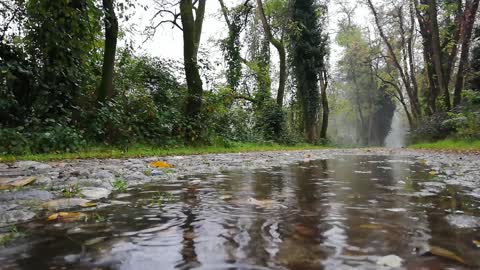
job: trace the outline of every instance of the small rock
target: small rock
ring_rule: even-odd
[[[51,169],[52,167],[51,166],[47,164],[34,161],[19,161],[14,164],[14,166],[19,168],[26,169],[32,169],[36,171],[45,170]]]
[[[163,172],[159,170],[152,170],[150,174],[152,176],[159,176],[164,175],[164,172]]]
[[[95,177],[101,179],[113,179],[115,178],[113,174],[110,172],[105,170],[101,170],[95,173]]]
[[[30,190],[22,190],[15,192],[1,193],[0,196],[0,201],[22,200],[34,200],[47,201],[52,199],[53,197],[52,193],[49,192],[44,190],[28,189]]]
[[[35,213],[29,211],[21,210],[11,210],[1,213],[0,214],[0,224],[6,224],[13,223],[30,220],[31,219],[35,216]]]
[[[97,200],[102,198],[106,198],[110,195],[111,191],[107,189],[99,187],[87,187],[81,189],[81,193],[86,199],[93,200]]]
[[[78,206],[84,205],[90,201],[85,199],[77,198],[70,198],[66,199],[59,199],[50,201],[43,204],[43,207],[48,209],[51,210],[61,210],[71,208]]]
[[[403,260],[403,259],[395,255],[389,255],[382,257],[377,260],[377,264],[380,265],[390,267],[401,267]]]
[[[447,216],[446,215],[446,219],[450,225],[461,229],[468,228],[475,228],[480,227],[480,217],[466,215],[460,214],[451,214]]]

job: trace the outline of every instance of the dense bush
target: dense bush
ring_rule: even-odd
[[[20,155],[29,152],[29,146],[27,138],[23,134],[21,129],[8,128],[0,129],[0,154],[4,155],[7,154]]]
[[[45,127],[41,130],[29,134],[27,133],[30,137],[31,144],[30,148],[33,153],[63,152],[74,152],[79,150],[87,144],[81,132],[78,130],[70,126],[58,123],[54,125]]]

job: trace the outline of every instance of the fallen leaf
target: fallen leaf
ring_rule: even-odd
[[[0,184],[0,190],[3,190],[18,187],[22,187],[27,185],[31,183],[36,180],[36,177],[34,176],[30,177],[28,177],[23,179],[10,181],[6,180],[1,181]]]
[[[82,204],[80,204],[81,207],[86,208],[93,207],[97,206],[97,203],[91,202],[86,202]]]
[[[85,214],[77,212],[60,212],[51,215],[46,219],[49,221],[67,221],[65,222],[71,221],[75,221],[80,219],[86,216]]]
[[[219,197],[221,198],[219,199],[224,200],[230,200],[234,197],[230,195],[223,195]]]
[[[430,175],[434,176],[438,173],[435,171],[430,171],[429,173]]]
[[[84,245],[89,246],[97,244],[102,242],[106,239],[108,238],[106,237],[97,237],[86,241],[85,243],[84,241]]]
[[[446,249],[436,246],[430,246],[429,248],[429,252],[426,253],[430,253],[436,256],[448,259],[465,264],[465,261],[457,255],[454,253]]]
[[[248,200],[247,198],[247,203],[252,204],[259,207],[266,208],[270,208],[273,204],[273,200],[258,200],[253,198],[249,198]]]
[[[166,162],[162,161],[154,161],[156,162],[152,162],[151,161],[150,166],[157,168],[174,168],[174,166]]]
[[[369,229],[373,230],[382,229],[384,228],[384,225],[380,224],[363,224],[359,226],[362,229]]]
[[[480,240],[472,240],[473,244],[477,246],[476,247],[480,248]]]

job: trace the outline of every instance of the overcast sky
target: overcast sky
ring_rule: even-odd
[[[137,46],[137,50],[141,53],[146,53],[150,55],[181,60],[183,59],[183,45],[182,34],[180,30],[167,24],[158,29],[154,37],[144,43],[145,37],[139,34],[130,34],[127,36],[132,38]],[[218,0],[207,0],[206,14],[202,32],[201,49],[208,51],[211,57],[210,61],[221,60],[221,52],[219,47],[215,45],[214,41],[226,36],[227,30],[224,20],[220,13],[220,6]],[[331,66],[335,68],[340,50],[335,43],[335,36],[337,29],[337,23],[342,16],[340,12],[339,0],[330,0],[329,6],[329,30],[331,42]],[[146,11],[142,9],[137,9],[134,17],[128,24],[134,22],[138,33],[151,23],[151,19],[155,13],[155,5],[153,0],[145,0],[141,2],[148,7]],[[370,14],[367,8],[357,0],[340,0],[344,3],[351,5],[357,5],[355,16],[355,23],[362,25],[367,26]],[[226,5],[232,8],[239,0],[225,0]],[[276,56],[272,54],[272,58]],[[275,63],[276,59],[272,59]]]

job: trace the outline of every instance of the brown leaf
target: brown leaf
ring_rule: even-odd
[[[430,253],[436,256],[448,259],[465,264],[465,261],[457,255],[454,253],[446,249],[436,246],[430,246],[430,248],[429,253]]]
[[[97,203],[91,202],[87,202],[80,204],[81,207],[86,208],[93,207],[97,206]]]
[[[472,240],[473,244],[477,247],[480,248],[480,240]]]
[[[372,230],[383,229],[385,226],[381,224],[363,224],[359,226],[362,229],[370,229]]]
[[[1,181],[0,184],[0,190],[3,190],[18,187],[22,187],[27,185],[31,183],[36,180],[36,177],[34,176],[30,177],[28,177],[23,179],[10,181],[6,180]]]
[[[75,221],[85,217],[86,215],[82,213],[76,212],[59,212],[49,216],[47,219],[49,221],[63,221],[67,222],[71,221]]]
[[[156,162],[152,162],[151,161],[150,166],[157,168],[174,168],[174,166],[166,162],[162,161],[154,161]]]

